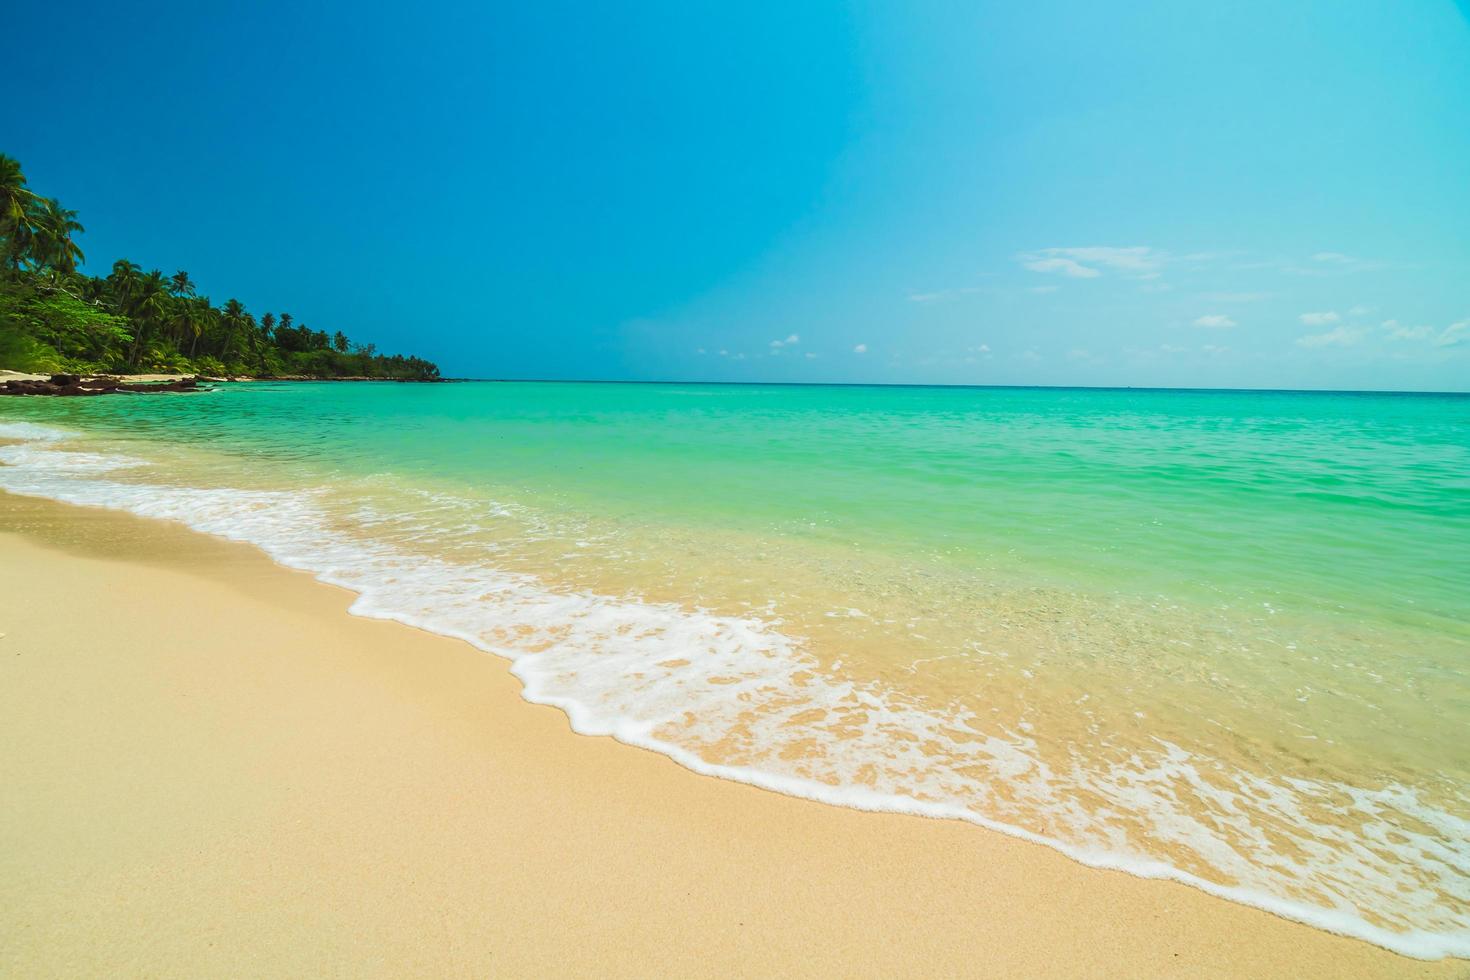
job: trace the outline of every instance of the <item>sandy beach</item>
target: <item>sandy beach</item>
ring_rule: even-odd
[[[959,823],[843,810],[696,775],[653,753],[573,734],[561,712],[523,702],[505,663],[460,642],[346,614],[351,595],[274,565],[254,549],[116,513],[0,495],[0,975],[23,977],[143,976],[846,975],[1333,977],[1466,977],[1464,961],[1419,962],[1170,884],[1084,868],[1049,850]]]

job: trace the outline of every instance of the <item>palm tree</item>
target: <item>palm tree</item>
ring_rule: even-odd
[[[196,304],[189,297],[176,297],[177,301],[171,304],[168,321],[174,345],[181,349],[185,338],[192,337],[197,339],[200,321]]]
[[[118,311],[126,315],[130,298],[136,290],[141,276],[141,269],[137,264],[125,259],[119,259],[114,262],[111,273],[107,277],[106,282],[113,304]]]
[[[33,240],[30,259],[36,271],[47,265],[61,273],[71,273],[75,271],[77,263],[86,257],[71,236],[85,230],[77,220],[77,212],[65,208],[55,199],[43,198],[37,200],[32,210]]]
[[[109,283],[105,278],[80,275],[74,277],[76,284],[75,292],[78,298],[90,303],[94,306],[102,306],[108,295]]]
[[[136,279],[134,287],[123,308],[124,313],[133,321],[135,329],[134,343],[128,358],[128,368],[136,368],[145,340],[153,329],[167,322],[169,307],[169,297],[167,280],[159,270],[153,270],[145,276]]]
[[[219,312],[212,305],[208,297],[193,297],[187,304],[191,311],[191,317],[189,325],[193,335],[190,346],[188,355],[191,360],[195,357],[200,338],[219,324]]]
[[[132,315],[155,322],[162,321],[167,315],[170,297],[167,280],[160,270],[154,269],[141,278],[134,300]]]
[[[194,295],[196,287],[186,271],[179,270],[169,278],[168,288],[171,295],[178,297],[189,297]]]
[[[27,181],[17,160],[0,154],[0,238],[4,239],[4,262],[12,268],[18,268],[29,255],[34,228],[34,207],[36,196],[26,186]]]
[[[4,234],[16,222],[21,220],[29,210],[35,199],[34,193],[27,188],[27,182],[18,161],[0,153],[0,234]]]
[[[226,334],[226,341],[221,356],[221,360],[227,360],[238,341],[251,324],[251,319],[243,304],[237,299],[231,298],[221,310],[221,318]]]
[[[255,363],[254,369],[259,376],[269,373],[269,367],[267,353],[271,345],[268,332],[257,327],[249,333],[250,341],[250,352]],[[256,326],[252,320],[252,327]]]

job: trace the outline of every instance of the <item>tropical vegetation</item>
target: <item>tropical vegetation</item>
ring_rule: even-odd
[[[372,344],[354,345],[342,331],[313,330],[287,313],[253,315],[234,297],[219,306],[200,294],[188,272],[146,271],[128,259],[118,259],[104,277],[79,271],[85,257],[75,238],[84,231],[76,212],[30,190],[19,162],[0,153],[0,368],[31,372],[120,373],[149,372],[230,376],[338,378],[355,377],[412,380],[438,380],[438,367],[422,358],[378,354]]]

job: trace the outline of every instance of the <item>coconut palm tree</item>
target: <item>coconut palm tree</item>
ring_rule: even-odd
[[[16,270],[30,254],[34,229],[34,207],[37,196],[26,186],[27,182],[18,161],[0,154],[0,237],[5,265]]]
[[[193,297],[187,303],[191,314],[189,325],[192,335],[188,356],[192,359],[196,356],[199,340],[219,325],[219,311],[213,307],[208,297]]]
[[[146,275],[135,279],[133,288],[123,307],[123,312],[133,321],[135,332],[134,342],[127,361],[130,370],[137,367],[146,340],[167,322],[170,298],[166,279],[159,270],[154,270]]]
[[[29,257],[35,271],[47,266],[67,275],[75,271],[77,263],[85,258],[81,249],[76,245],[73,236],[85,230],[77,219],[77,212],[64,208],[56,199],[42,198],[36,200],[31,212],[32,232],[32,245]]]
[[[29,210],[35,199],[34,193],[28,189],[26,179],[21,169],[19,162],[0,153],[0,234],[5,234],[14,223],[22,219]]]
[[[176,301],[169,306],[168,323],[171,339],[175,346],[182,350],[183,344],[185,340],[196,336],[199,317],[195,304],[187,297],[176,297]]]
[[[113,262],[112,270],[106,280],[115,306],[120,310],[125,312],[129,298],[136,289],[141,275],[141,269],[137,264],[125,259],[120,259]]]
[[[179,270],[169,278],[168,287],[170,294],[176,297],[190,297],[194,295],[196,287],[186,271]]]
[[[225,331],[225,343],[221,355],[221,360],[227,361],[233,351],[243,338],[253,323],[243,304],[237,299],[231,298],[221,310],[221,321]]]

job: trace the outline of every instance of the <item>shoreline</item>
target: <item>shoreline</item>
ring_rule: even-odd
[[[0,494],[0,543],[15,559],[0,567],[0,661],[12,673],[0,687],[4,768],[16,801],[2,810],[6,840],[24,842],[4,857],[6,961],[20,975],[105,971],[122,961],[166,973],[322,971],[365,973],[590,970],[613,973],[771,971],[803,964],[802,972],[923,972],[1283,976],[1456,976],[1464,963],[1413,960],[1174,884],[1084,867],[1049,849],[956,821],[843,809],[700,775],[605,737],[574,736],[562,712],[525,701],[507,663],[463,643],[394,623],[344,615],[354,595],[278,565],[255,549],[135,516]],[[282,916],[301,914],[322,932],[281,944]],[[139,865],[130,853],[145,841],[158,852]],[[136,894],[125,885],[145,869],[149,887]],[[96,596],[89,609],[75,610],[75,595]]]

